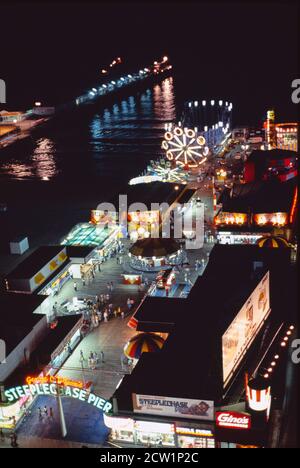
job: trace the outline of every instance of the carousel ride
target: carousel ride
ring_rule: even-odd
[[[147,238],[139,240],[133,244],[128,253],[130,265],[133,269],[148,272],[153,272],[157,271],[184,263],[186,260],[186,255],[176,240],[171,238]]]

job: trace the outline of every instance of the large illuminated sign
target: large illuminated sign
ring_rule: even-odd
[[[59,378],[56,382],[51,381],[51,378],[47,377],[46,379],[46,383],[40,383],[41,378],[27,378],[28,381],[36,382],[8,389],[4,393],[6,398],[9,403],[13,403],[18,400],[27,396],[61,396],[73,398],[92,405],[105,413],[109,412],[112,408],[112,404],[106,400],[84,389],[81,381],[80,387],[74,386],[78,382],[71,381],[67,379],[62,379],[59,384]],[[69,384],[67,385],[63,384],[63,380]]]
[[[214,401],[195,400],[160,396],[149,396],[132,394],[133,402],[133,409],[135,413],[139,413],[173,417],[189,419],[187,418],[214,421]]]
[[[251,427],[251,417],[247,415],[234,412],[217,412],[216,415],[216,424],[218,427],[222,427],[236,429],[250,429]]]
[[[225,333],[222,338],[223,372],[223,377],[225,385],[227,384],[240,364],[250,346],[254,340],[270,313],[269,271],[259,283],[247,301],[241,309],[232,323]]]

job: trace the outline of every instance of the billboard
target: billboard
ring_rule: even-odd
[[[267,272],[243,306],[230,326],[222,337],[223,374],[224,385],[226,385],[236,370],[266,319],[270,312],[269,272]]]
[[[133,400],[133,409],[135,413],[139,413],[181,418],[187,418],[214,421],[214,401],[196,400],[159,396],[149,396],[133,394],[132,396]]]

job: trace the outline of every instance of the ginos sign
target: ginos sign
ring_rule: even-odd
[[[234,412],[217,412],[216,415],[216,423],[218,427],[223,427],[237,429],[250,429],[251,427],[251,417],[247,415]]]

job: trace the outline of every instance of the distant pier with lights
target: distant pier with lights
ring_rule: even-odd
[[[163,78],[171,71],[172,67],[167,56],[164,56],[161,60],[155,61],[150,65],[136,72],[124,74],[119,73],[112,78],[112,69],[123,62],[119,56],[111,62],[108,68],[101,68],[101,83],[77,97],[70,102],[58,106],[46,107],[39,101],[36,101],[32,109],[22,112],[12,112],[2,111],[0,114],[0,149],[4,148],[9,145],[17,141],[28,137],[34,129],[49,121],[53,117],[58,114],[69,109],[73,109],[79,106],[87,104],[92,104],[101,98],[118,93],[125,89],[130,88],[151,79],[156,79]]]
[[[101,69],[101,73],[106,79],[102,84],[94,87],[82,95],[76,98],[76,105],[87,104],[93,103],[97,99],[118,92],[124,89],[148,80],[151,79],[155,79],[161,76],[164,77],[172,68],[172,67],[167,56],[165,56],[159,61],[154,61],[152,65],[139,70],[138,72],[124,74],[114,78],[115,79],[110,79],[109,71],[105,69]],[[110,68],[117,65],[121,60],[119,57],[110,64]]]

